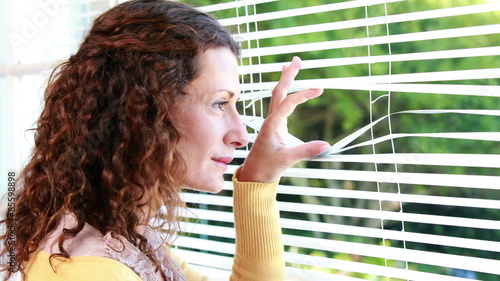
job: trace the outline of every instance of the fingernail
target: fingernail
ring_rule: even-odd
[[[314,98],[319,96],[323,93],[323,89],[310,89],[310,91],[308,91],[305,95],[305,97],[309,99]]]
[[[330,146],[328,145],[322,145],[320,146],[320,150],[319,154],[324,152],[330,148]]]
[[[299,64],[300,67],[301,61],[300,57],[296,56],[294,56],[292,60],[292,63],[295,63]]]

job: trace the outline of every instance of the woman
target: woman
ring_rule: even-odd
[[[179,215],[177,210],[185,205],[180,198],[182,187],[217,193],[222,189],[224,173],[235,149],[247,145],[248,136],[236,109],[239,92],[237,65],[239,48],[230,35],[215,19],[184,4],[159,0],[140,0],[120,4],[97,18],[77,53],[55,70],[45,91],[45,106],[37,124],[33,154],[18,180],[20,186],[15,210],[16,232],[14,261],[4,266],[8,274],[19,270],[25,280],[209,280],[189,268],[187,264],[174,256],[167,245],[178,228]],[[287,96],[286,92],[300,68],[300,60],[294,59],[290,66],[283,68],[282,78],[273,92],[269,115],[245,162],[234,175],[234,205],[236,236],[236,253],[231,278],[235,280],[284,280],[283,250],[275,200],[277,183],[283,171],[302,159],[314,156],[328,148],[327,142],[315,141],[289,148],[285,142],[286,119],[298,104],[321,94],[319,89],[306,90]],[[148,226],[151,219],[162,219],[163,227],[170,230],[168,237],[162,237],[158,228]],[[4,255],[8,253],[9,247],[4,235]]]

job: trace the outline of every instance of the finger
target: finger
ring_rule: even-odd
[[[281,104],[281,102],[286,98],[288,89],[291,85],[299,72],[301,65],[301,61],[299,57],[294,57],[290,65],[284,65],[282,69],[282,74],[278,83],[273,90],[270,105],[269,115]]]
[[[275,118],[286,118],[292,114],[296,107],[300,104],[305,102],[310,99],[320,96],[323,92],[323,89],[306,89],[308,90],[303,90],[296,93],[290,95],[285,98],[279,106],[274,112]]]
[[[302,160],[313,157],[325,151],[330,148],[330,144],[326,142],[322,141],[311,141],[297,146],[284,148],[281,152],[286,154],[285,159],[288,159],[290,162],[290,164],[294,164]]]
[[[301,67],[301,60],[299,57],[295,56],[292,60],[292,62],[288,65],[284,65],[282,69],[282,74],[278,83],[276,87],[274,88],[278,91],[285,91],[290,87],[298,73]]]

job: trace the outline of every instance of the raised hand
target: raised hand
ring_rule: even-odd
[[[241,168],[238,178],[239,181],[254,182],[273,182],[278,180],[286,169],[298,162],[304,159],[312,157],[328,149],[330,146],[327,142],[321,141],[312,141],[296,146],[287,146],[287,118],[295,111],[296,106],[322,94],[323,89],[311,89],[303,90],[293,94],[287,95],[287,90],[291,85],[299,71],[301,62],[299,57],[294,57],[290,65],[284,66],[281,77],[277,85],[272,92],[269,114],[261,128],[261,130],[251,149],[247,158]]]

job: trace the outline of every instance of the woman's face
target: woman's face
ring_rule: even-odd
[[[189,95],[179,103],[174,121],[181,134],[181,138],[178,149],[187,166],[187,173],[184,184],[188,188],[203,191],[218,192],[222,189],[224,181],[223,176],[228,164],[232,161],[235,148],[245,146],[248,142],[248,135],[246,129],[236,109],[236,103],[240,96],[237,59],[228,48],[216,48],[205,51],[199,58],[199,76],[185,87],[185,92]]]

